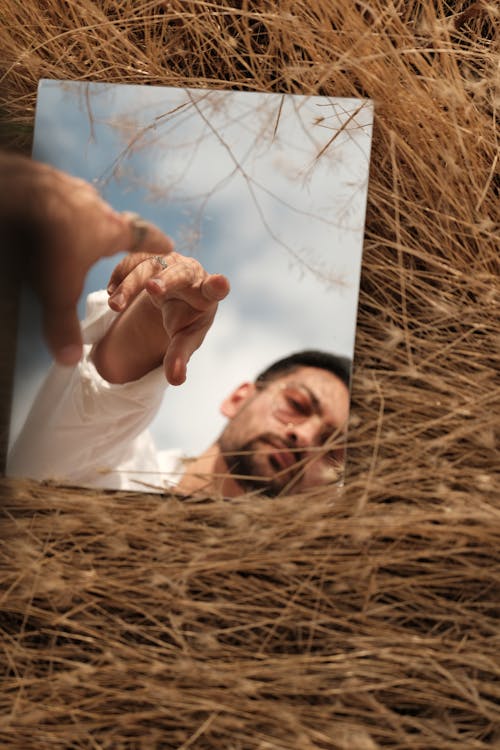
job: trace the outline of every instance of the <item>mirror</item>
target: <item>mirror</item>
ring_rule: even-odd
[[[189,362],[187,380],[181,387],[167,387],[149,429],[156,448],[178,457],[169,480],[148,466],[116,469],[99,448],[95,481],[78,475],[86,441],[93,442],[92,430],[81,430],[73,459],[74,473],[34,469],[37,455],[54,439],[49,424],[60,401],[44,408],[42,422],[22,437],[22,461],[14,445],[50,366],[50,357],[39,335],[38,307],[28,290],[23,293],[10,442],[14,446],[7,473],[108,487],[162,490],[190,470],[199,474],[203,467],[185,457],[200,457],[238,414],[240,450],[228,443],[233,477],[241,489],[274,494],[307,489],[312,484],[342,481],[343,452],[349,388],[330,370],[316,383],[321,366],[310,360],[255,386],[255,378],[272,363],[307,349],[336,354],[348,367],[353,355],[373,115],[372,103],[365,100],[44,80],[39,87],[33,156],[90,182],[117,211],[132,211],[157,225],[174,240],[176,253],[195,258],[211,273],[222,273],[230,280],[231,292],[222,302],[205,341]],[[98,262],[88,275],[79,310],[85,318],[85,300],[92,291],[104,288],[121,255]],[[254,482],[242,479],[257,452]],[[245,384],[252,385],[252,393],[238,391]]]

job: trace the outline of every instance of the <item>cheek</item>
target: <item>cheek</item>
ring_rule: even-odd
[[[270,418],[269,412],[265,409],[255,408],[246,416],[245,423],[245,428],[246,432],[252,435],[257,435],[263,432],[267,432],[269,429],[272,421]]]
[[[258,437],[266,429],[264,428],[262,416],[257,412],[253,410],[251,411],[243,412],[233,421],[232,428],[233,435],[238,438],[239,441],[245,443]]]

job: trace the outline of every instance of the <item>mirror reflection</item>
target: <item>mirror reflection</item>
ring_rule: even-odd
[[[11,430],[8,474],[106,488],[219,494],[232,498],[248,491],[274,496],[342,482],[371,137],[372,107],[367,101],[283,95],[45,81],[40,84],[33,156],[91,182],[117,211],[133,211],[134,252],[99,261],[88,276],[80,307],[86,354],[75,368],[52,364],[38,332],[36,301],[24,291]],[[171,248],[144,252],[148,226],[144,221],[153,222],[172,239]]]

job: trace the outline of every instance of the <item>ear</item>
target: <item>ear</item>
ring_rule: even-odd
[[[254,383],[249,382],[245,382],[233,391],[222,403],[220,407],[221,413],[228,418],[234,417],[246,402],[253,396],[256,391],[256,387]]]

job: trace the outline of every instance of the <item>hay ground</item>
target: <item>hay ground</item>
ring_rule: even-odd
[[[500,11],[494,2],[371,2],[331,1],[227,2],[17,2],[6,0],[0,32],[3,129],[12,145],[29,148],[38,78],[44,77],[367,97],[375,100],[376,116],[356,351],[347,487],[333,505],[327,491],[298,499],[184,502],[141,495],[93,492],[3,480],[1,607],[2,679],[0,686],[0,746],[25,750],[49,748],[300,750],[480,750],[500,747],[500,516],[497,435],[500,414],[498,284],[499,158],[497,120],[500,76],[498,34]]]

